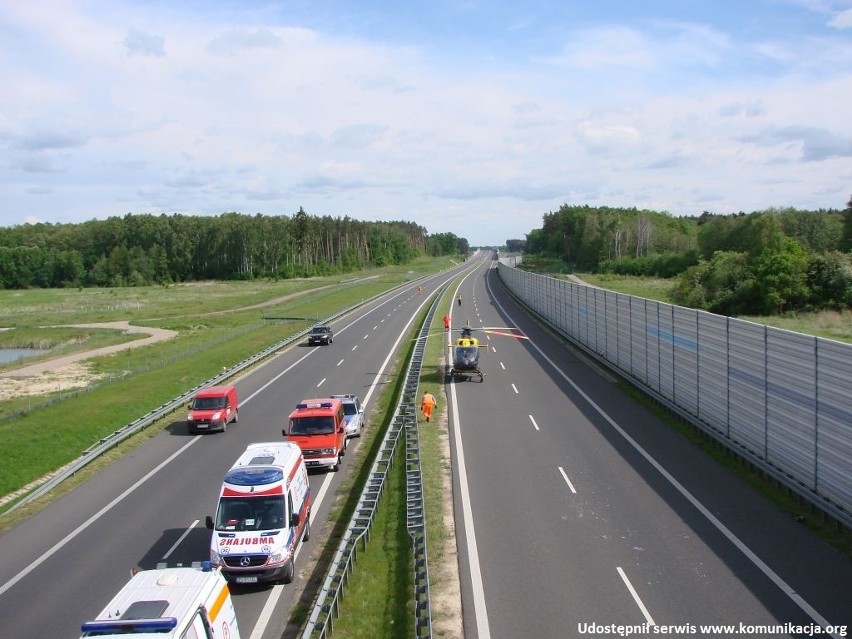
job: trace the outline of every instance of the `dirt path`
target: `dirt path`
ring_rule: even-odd
[[[84,388],[96,378],[82,362],[97,356],[106,355],[171,339],[178,335],[177,331],[148,327],[131,325],[126,321],[114,321],[116,322],[77,324],[76,327],[119,329],[131,334],[147,334],[148,337],[128,342],[71,354],[0,372],[0,401],[18,397],[33,396],[51,392],[60,392],[74,388]]]
[[[71,354],[0,372],[0,378],[25,378],[37,376],[48,371],[54,371],[80,361],[171,339],[177,336],[179,332],[165,329],[131,325],[126,320],[102,323],[75,324],[74,327],[85,328],[92,328],[119,329],[129,334],[146,334],[150,337],[129,342]]]
[[[82,362],[89,359],[172,339],[178,336],[178,331],[142,326],[131,325],[128,321],[112,321],[114,322],[73,324],[74,327],[119,329],[131,334],[148,334],[146,338],[62,356],[0,372],[0,401],[23,396],[30,396],[85,387],[97,379]],[[296,297],[334,286],[329,285],[294,293],[248,306],[205,313],[200,315],[213,315],[255,309],[277,305]]]

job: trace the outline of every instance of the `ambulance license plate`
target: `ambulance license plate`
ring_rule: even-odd
[[[257,576],[238,576],[234,579],[236,583],[257,583]]]

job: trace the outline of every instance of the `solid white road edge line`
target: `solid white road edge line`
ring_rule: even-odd
[[[272,589],[256,622],[249,639],[261,639],[269,623],[280,598],[284,591],[285,586],[282,584],[275,584]],[[333,475],[327,473],[313,503],[311,510],[311,514],[321,504],[329,488]],[[301,541],[297,546],[293,560],[295,562],[299,555],[302,549]]]
[[[465,534],[473,595],[474,610],[476,621],[478,639],[490,639],[490,632],[482,578],[479,561],[478,552],[468,486],[460,423],[458,415],[455,384],[450,384],[450,393],[456,417],[454,432],[454,438],[456,449],[458,470]]]
[[[200,520],[196,519],[185,531],[174,544],[162,557],[163,560],[166,560],[174,551],[186,537],[198,524]]]
[[[284,590],[284,585],[275,585],[272,590],[248,639],[261,639],[268,625],[277,604]],[[366,408],[387,366],[415,317],[419,314],[426,302],[425,299],[409,320],[393,344],[363,399],[362,405]],[[331,482],[333,474],[327,474],[314,500],[312,511],[320,505],[326,494]],[[298,557],[302,546],[300,542],[294,555],[294,561]]]
[[[128,496],[140,487],[200,439],[204,435],[197,435],[191,439],[183,446],[163,461],[132,485],[102,508],[89,519],[84,522],[60,541],[7,582],[0,589],[0,596],[69,543]]]
[[[601,408],[548,356],[531,340],[527,341],[539,352],[542,357],[597,413],[655,469],[695,508],[748,559],[789,598],[815,622],[823,627],[832,625],[743,542],[666,470],[625,431]],[[495,299],[495,303],[512,323],[516,323],[500,304]],[[831,635],[836,639],[840,635]]]

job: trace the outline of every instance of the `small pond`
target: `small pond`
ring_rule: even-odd
[[[27,348],[0,348],[0,364],[4,364],[13,363],[24,359],[42,354],[49,351],[43,349]]]

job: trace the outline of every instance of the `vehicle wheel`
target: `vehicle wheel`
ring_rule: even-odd
[[[294,559],[291,559],[288,563],[283,576],[281,580],[284,584],[289,584],[294,580],[295,574],[295,570]]]
[[[236,423],[238,423],[238,411],[239,410],[235,411],[233,422]]]
[[[302,539],[302,543],[306,542],[310,540],[311,530],[310,513],[308,513],[306,521]]]
[[[328,342],[329,344],[333,343],[333,338],[329,338]]]
[[[227,429],[227,425],[228,423],[226,419],[224,422],[223,420],[223,425],[221,431],[223,433],[225,433]]]
[[[340,456],[339,456],[336,463],[332,466],[331,467],[331,471],[335,473],[339,471],[340,467],[341,460]]]

